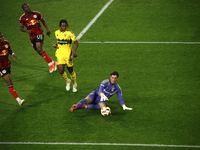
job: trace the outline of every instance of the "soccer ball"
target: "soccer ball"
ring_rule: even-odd
[[[111,114],[111,110],[107,105],[105,108],[104,106],[101,110],[101,114],[104,116],[107,116]]]

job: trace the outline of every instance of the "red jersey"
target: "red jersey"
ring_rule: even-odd
[[[0,43],[0,68],[9,68],[11,64],[10,60],[8,59],[9,55],[9,51],[11,48],[9,42],[6,40],[5,39],[3,43]]]
[[[42,15],[39,12],[33,11],[32,12],[30,15],[25,14],[25,13],[21,16],[19,20],[20,22],[20,26],[24,26],[28,29],[26,30],[31,30],[30,39],[32,39],[36,38],[37,35],[39,35],[43,34],[42,26],[40,24],[40,20],[42,19]]]

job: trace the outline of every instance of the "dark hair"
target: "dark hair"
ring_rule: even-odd
[[[28,5],[30,8],[29,4],[25,3],[23,3],[21,7],[23,8],[21,9],[24,9],[24,5]]]
[[[68,24],[67,20],[64,19],[60,20],[59,25],[60,28],[62,23],[66,23],[68,28]]]
[[[119,73],[116,71],[114,71],[110,73],[110,76],[114,75],[118,75],[116,76],[119,77]]]
[[[0,36],[1,34],[3,37],[3,33],[0,32]]]

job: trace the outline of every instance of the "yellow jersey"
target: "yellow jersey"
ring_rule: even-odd
[[[57,55],[61,56],[68,57],[68,59],[71,59],[72,51],[72,42],[76,41],[77,39],[73,32],[69,30],[67,30],[63,32],[60,31],[60,29],[56,31],[55,32],[55,36],[57,40],[58,47],[56,51],[56,55],[59,56]]]

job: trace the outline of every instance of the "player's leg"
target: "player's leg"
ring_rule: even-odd
[[[99,107],[99,108],[103,109],[101,108],[106,107],[106,102],[102,102],[98,103]]]
[[[65,64],[58,64],[58,70],[63,79],[67,82],[70,80],[67,76],[66,72],[65,71]]]
[[[52,73],[54,70],[55,72],[57,68],[56,67],[56,62],[52,60],[46,52],[46,51],[43,50],[43,47],[44,35],[38,35],[37,38],[35,38],[32,40],[31,41],[32,44],[34,49],[36,50],[39,55],[41,55],[48,64],[49,68],[49,72]]]
[[[72,107],[70,109],[71,113],[72,112],[77,109],[81,108],[85,108],[87,105],[87,104],[91,103],[90,104],[95,100],[96,96],[95,91],[92,91],[86,98],[81,100],[76,104],[72,105]]]
[[[78,87],[77,84],[76,78],[76,74],[73,69],[73,65],[72,67],[67,67],[68,71],[69,71],[70,75],[73,85],[73,90],[71,91],[76,92],[77,92]]]
[[[97,104],[93,104],[91,105],[86,105],[85,108],[88,109],[100,109],[100,106]]]
[[[88,102],[87,103],[88,99],[86,98],[81,100],[76,104],[72,105],[72,108],[71,106],[70,111],[74,111],[76,109],[85,108],[87,106]]]
[[[96,97],[94,101],[93,100],[92,105],[88,105],[84,108],[89,109],[100,109],[106,106],[106,103],[104,102],[100,102],[100,96],[98,95],[96,95]]]
[[[89,100],[90,102],[91,100],[91,98],[89,97],[87,97],[81,100],[76,104],[72,105],[72,107],[70,109],[71,113],[72,112],[77,109],[84,108],[87,106]]]
[[[57,56],[58,62],[58,66],[57,64],[59,72],[62,78],[65,80],[66,84],[66,90],[69,91],[70,89],[70,85],[71,81],[68,77],[66,72],[65,71],[65,64],[63,63],[64,64],[60,64],[61,62],[59,58]]]
[[[6,83],[8,87],[9,92],[10,92],[15,99],[16,99],[20,106],[22,106],[24,102],[24,100],[21,100],[18,95],[16,91],[13,86],[12,80],[9,73],[5,73],[5,71],[3,75],[2,73],[2,77]],[[4,69],[8,72],[10,72],[10,69]]]
[[[52,73],[52,72],[57,70],[57,66],[55,61],[52,60],[46,52],[46,50],[45,52],[42,48],[43,44],[43,42],[37,42],[36,45],[37,52],[43,57],[48,64],[49,68],[49,72]]]
[[[70,85],[71,81],[68,77],[66,71],[65,73],[65,68],[68,62],[68,60],[65,55],[64,57],[63,54],[57,53],[56,54],[57,60],[57,64],[59,72],[63,79],[65,80],[66,84],[66,90],[69,91],[70,89]]]
[[[75,111],[73,110],[81,108],[90,109],[100,109],[106,106],[105,103],[94,104],[88,105],[88,104],[92,102],[90,101],[92,101],[90,97],[86,97],[85,99],[81,100],[76,104],[74,104],[70,110],[70,111],[72,110]]]
[[[42,47],[43,45],[43,43],[41,42],[36,42],[36,50],[38,53],[40,55],[44,58],[47,63],[51,63],[52,61],[52,60],[48,55],[46,52],[47,51],[44,51]]]
[[[81,108],[85,108],[86,104],[87,104],[91,103],[92,99],[91,97],[86,97],[86,98],[81,100],[76,104],[77,106],[77,108]],[[84,106],[85,107],[83,107],[83,106]]]

